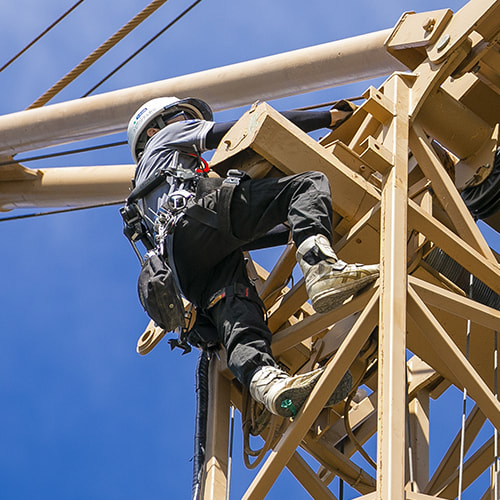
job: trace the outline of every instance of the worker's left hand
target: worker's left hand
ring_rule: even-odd
[[[347,120],[353,113],[357,108],[355,104],[347,100],[339,100],[330,110],[331,120],[330,127],[333,131],[335,129]]]

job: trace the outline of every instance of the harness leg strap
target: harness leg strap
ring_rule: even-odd
[[[220,189],[218,216],[218,220],[219,230],[230,235],[233,235],[231,224],[231,214],[230,209],[232,197],[234,193],[235,188],[239,185],[241,181],[249,178],[245,172],[231,168],[227,173],[227,177],[223,182]]]

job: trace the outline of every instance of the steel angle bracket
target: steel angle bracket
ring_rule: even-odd
[[[483,38],[488,39],[498,30],[497,21],[500,11],[500,0],[472,0],[454,14],[442,32],[438,40],[434,44],[427,46],[427,53],[430,60],[435,63],[440,63],[445,59],[458,47],[466,40],[473,31],[477,31]]]
[[[153,320],[151,320],[143,334],[142,334],[138,340],[136,349],[137,353],[141,355],[145,355],[152,351],[152,350],[163,338],[167,332],[159,326],[156,326]]]
[[[454,13],[449,9],[444,9],[420,13],[407,12],[402,15],[392,32],[385,42],[386,49],[391,55],[402,62],[412,70],[416,68],[427,56],[424,48],[437,42],[441,34],[452,17]]]

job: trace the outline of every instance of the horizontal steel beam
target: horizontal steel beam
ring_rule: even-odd
[[[131,180],[134,174],[135,165],[111,165],[105,166],[71,167],[42,169],[35,171],[37,175],[29,180],[10,181],[0,183],[0,210],[11,210],[17,208],[48,207],[70,207],[122,201],[127,197],[131,187]]]
[[[406,68],[386,51],[384,43],[392,30],[388,29],[368,34],[204,71],[61,103],[0,116],[0,157],[124,131],[132,113],[147,100],[160,96],[175,95],[180,97],[195,96],[206,100],[216,112],[249,104],[257,100],[271,100],[384,76]]]

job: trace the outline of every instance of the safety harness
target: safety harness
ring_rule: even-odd
[[[200,157],[195,155],[199,160],[199,164],[195,171],[177,166],[171,166],[157,170],[144,181],[133,189],[120,211],[124,222],[124,232],[140,261],[142,266],[138,281],[138,292],[141,303],[149,316],[158,325],[166,331],[176,331],[179,339],[169,341],[171,348],[180,347],[186,352],[192,350],[187,340],[190,327],[182,302],[180,283],[173,260],[173,235],[177,224],[181,218],[187,215],[204,224],[234,237],[231,229],[230,206],[234,190],[248,175],[244,172],[233,169],[229,170],[225,179],[208,177],[209,166]],[[153,232],[146,222],[144,213],[139,202],[164,183],[168,183],[170,188],[152,223]],[[230,295],[237,294],[258,300],[254,290],[239,284],[235,284],[218,291],[210,298],[207,308],[213,307],[217,302]],[[217,213],[202,204],[203,197],[217,190],[219,194]],[[139,240],[148,251],[144,259],[136,246]]]

